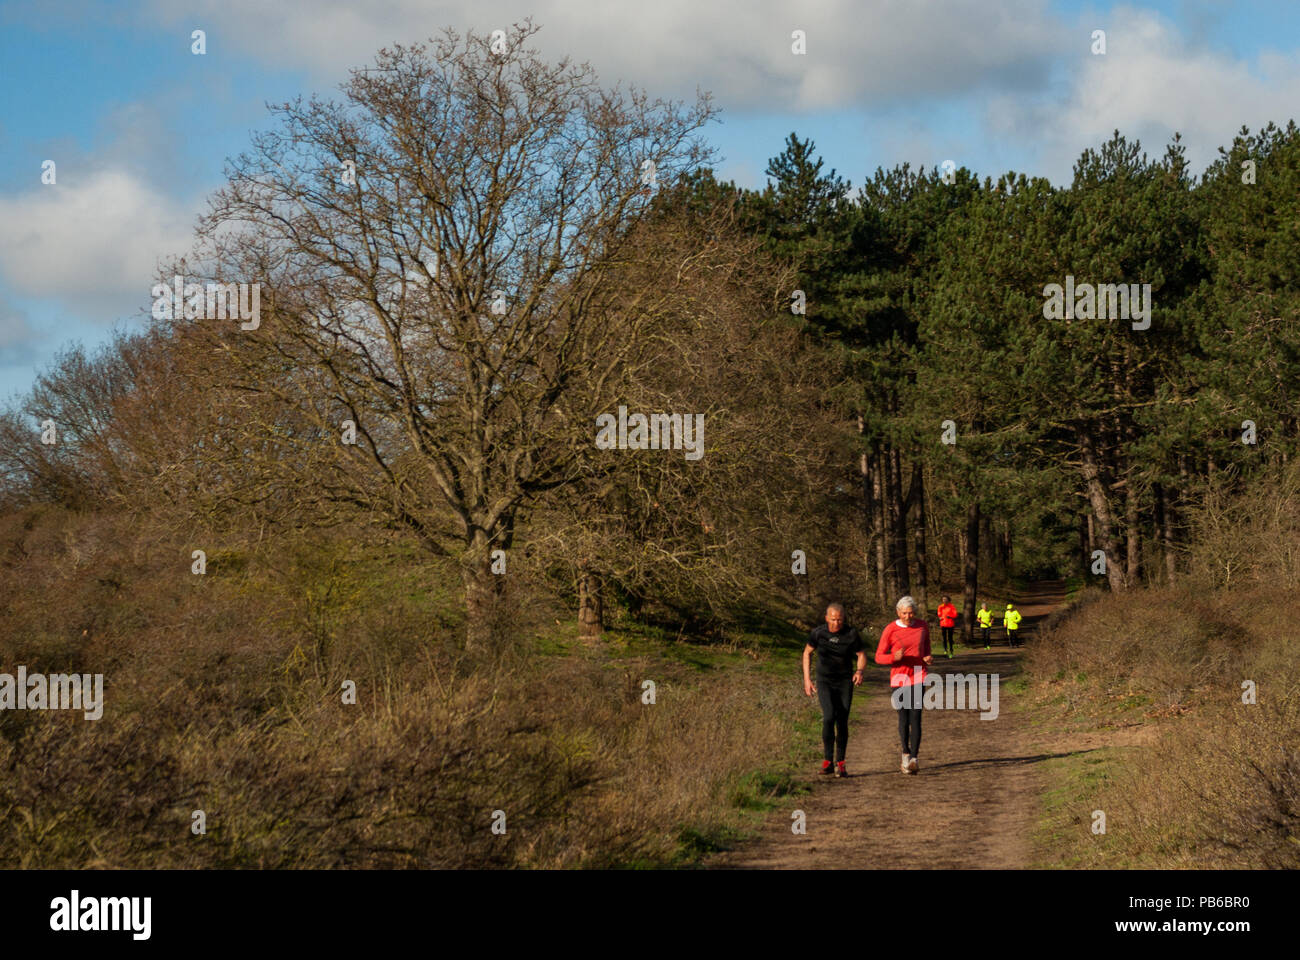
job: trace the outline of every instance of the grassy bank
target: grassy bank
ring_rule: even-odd
[[[595,644],[581,644],[564,609],[538,593],[512,596],[497,651],[473,657],[461,649],[459,589],[452,571],[400,541],[377,541],[361,530],[239,544],[140,524],[128,518],[39,510],[7,518],[0,534],[0,671],[104,673],[105,709],[99,721],[68,711],[0,711],[0,866],[39,868],[243,867],[248,868],[682,866],[735,841],[777,797],[789,791],[804,710],[795,683],[772,684],[773,671],[793,677],[802,640],[792,629],[738,633],[710,646],[631,624]],[[193,574],[191,553],[206,548],[207,573]],[[192,832],[196,811],[203,811],[206,833]]]
[[[1042,734],[1088,744],[1043,764],[1049,781],[1037,840],[1039,865],[1073,868],[1292,868],[1300,866],[1300,704],[1297,700],[1290,591],[1255,584],[1229,591],[1192,584],[1113,595],[1085,591],[1073,615],[1057,620],[1029,650],[1025,714]],[[1094,833],[1095,810],[1105,813],[1105,833]]]

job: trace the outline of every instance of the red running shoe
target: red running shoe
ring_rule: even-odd
[[[833,771],[833,765],[831,760],[824,760],[820,773],[823,775],[830,775]]]
[[[845,761],[839,761],[836,766],[835,776],[842,778],[848,776],[845,765]]]

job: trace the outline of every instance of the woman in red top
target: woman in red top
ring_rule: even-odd
[[[937,611],[944,650],[950,660],[953,655],[953,636],[957,614],[957,608],[951,603],[950,596],[944,595]]]
[[[915,616],[916,609],[913,597],[905,596],[899,600],[896,609],[899,618],[884,627],[875,658],[876,663],[891,665],[890,685],[893,690],[890,701],[899,714],[899,734],[902,746],[902,773],[916,774],[919,768],[918,758],[921,734],[922,684],[927,674],[926,667],[932,663],[928,624]]]

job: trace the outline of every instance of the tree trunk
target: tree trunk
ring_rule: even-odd
[[[926,540],[926,510],[923,469],[920,463],[916,462],[913,466],[912,479],[912,498],[914,502],[915,516],[913,528],[917,578],[916,583],[917,598],[923,618],[928,614]]]
[[[1116,430],[1123,442],[1116,445],[1117,455],[1123,462],[1123,471],[1115,474],[1125,478],[1125,497],[1126,583],[1131,587],[1139,586],[1141,571],[1141,544],[1142,532],[1141,502],[1135,445],[1137,440],[1137,429],[1130,416],[1125,415]],[[1126,399],[1132,400],[1137,389],[1133,362],[1131,341],[1126,340],[1124,348],[1124,369],[1123,394]]]
[[[927,510],[927,546],[932,543],[936,545],[935,552],[927,556],[929,576],[933,582],[941,587],[948,573],[946,565],[947,554],[945,549],[944,526],[937,512],[931,512]],[[951,575],[946,578],[951,580]]]
[[[901,472],[901,457],[897,450],[891,447],[888,452],[890,484],[893,490],[889,509],[891,525],[890,535],[892,542],[892,563],[894,575],[894,599],[910,593],[910,572],[907,553],[907,540],[906,519],[904,507],[905,495],[902,487]]]
[[[1140,553],[1141,523],[1140,500],[1136,482],[1136,470],[1131,463],[1126,471],[1125,498],[1126,558],[1126,582],[1131,586],[1137,586],[1139,582],[1140,568]]]
[[[466,565],[462,567],[462,578],[464,586],[467,618],[466,625],[466,649],[471,650],[487,650],[491,644],[499,577],[491,572],[488,562],[476,565]]]
[[[1115,537],[1110,506],[1102,480],[1094,435],[1086,428],[1080,428],[1078,434],[1082,459],[1081,470],[1095,522],[1096,538],[1093,543],[1099,543],[1106,559],[1106,576],[1113,592],[1123,592],[1127,585],[1120,565],[1118,544]],[[1089,560],[1089,572],[1093,568],[1090,555]]]
[[[980,522],[981,518],[978,505],[973,499],[967,507],[964,567],[964,591],[963,602],[964,610],[963,635],[965,643],[969,646],[973,646],[973,628],[976,608],[979,562]]]
[[[897,543],[894,534],[894,515],[897,509],[898,498],[895,473],[892,468],[892,451],[884,444],[881,453],[882,459],[880,465],[883,475],[884,498],[881,504],[881,531],[885,555],[885,584],[887,605],[893,602],[900,596],[898,578]]]
[[[497,623],[498,603],[503,593],[504,574],[495,574],[491,568],[491,555],[494,545],[508,545],[512,537],[513,525],[508,519],[498,531],[495,538],[482,528],[476,526],[471,528],[468,548],[462,556],[461,573],[465,593],[466,613],[466,646],[468,650],[486,650],[492,645]]]
[[[1179,509],[1183,503],[1183,498],[1190,485],[1188,458],[1185,453],[1179,453],[1177,458],[1179,474],[1179,483],[1168,503],[1168,522],[1170,527],[1171,541],[1176,544],[1175,525]],[[1177,558],[1176,549],[1173,553],[1173,560],[1169,561],[1171,570],[1176,574],[1177,570]]]
[[[591,570],[586,560],[579,563],[578,580],[578,634],[580,639],[595,639],[601,636],[604,628],[603,615],[602,578]]]
[[[1140,555],[1141,527],[1136,494],[1130,493],[1126,495],[1126,582],[1133,586],[1138,586],[1141,571]]]
[[[886,488],[883,479],[882,461],[879,443],[874,443],[873,447],[872,464],[872,537],[876,562],[875,568],[877,592],[880,604],[884,606],[888,606],[887,571],[887,562],[884,529]]]
[[[864,530],[866,541],[864,558],[865,582],[869,584],[879,581],[880,573],[876,559],[875,547],[876,527],[876,514],[872,465],[868,450],[864,445],[859,460],[859,468],[861,477]],[[860,414],[858,420],[859,435],[864,437],[866,431],[865,420]]]
[[[1163,564],[1166,582],[1172,584],[1174,577],[1174,572],[1171,566],[1172,556],[1172,546],[1169,522],[1169,509],[1166,501],[1164,485],[1155,481],[1153,488],[1155,518],[1158,534],[1160,539]]]

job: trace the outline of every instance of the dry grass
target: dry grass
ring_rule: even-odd
[[[1192,575],[1178,585],[1112,596],[1098,592],[1085,596],[1073,614],[1056,623],[1028,653],[1035,715],[1064,723],[1071,731],[1149,727],[1153,741],[1105,755],[1076,757],[1059,764],[1044,826],[1051,849],[1048,861],[1080,866],[1162,868],[1300,868],[1300,671],[1294,628],[1297,582],[1294,560],[1300,536],[1300,501],[1292,472],[1272,488],[1249,489],[1242,501],[1217,502],[1199,519],[1192,554]],[[1107,834],[1092,836],[1088,816],[1094,808],[1107,812]],[[1243,703],[1244,683],[1255,685],[1257,703]]]
[[[513,598],[518,615],[507,651],[489,660],[462,653],[454,580],[436,565],[394,544],[367,544],[356,536],[212,547],[206,577],[189,572],[191,540],[123,518],[37,510],[0,524],[0,670],[104,672],[107,707],[98,722],[54,711],[0,712],[0,866],[47,868],[247,867],[262,868],[405,867],[589,867],[674,864],[683,861],[682,834],[724,834],[740,823],[735,794],[741,779],[789,752],[790,712],[760,668],[737,654],[735,667],[704,673],[652,657],[620,662],[603,646],[564,656],[542,656],[528,640],[554,621],[544,598]],[[656,680],[656,704],[641,703],[642,679]],[[190,833],[194,810],[206,812],[206,835]],[[356,683],[357,705],[342,702],[344,680]],[[491,832],[495,810],[505,812],[506,834]]]

